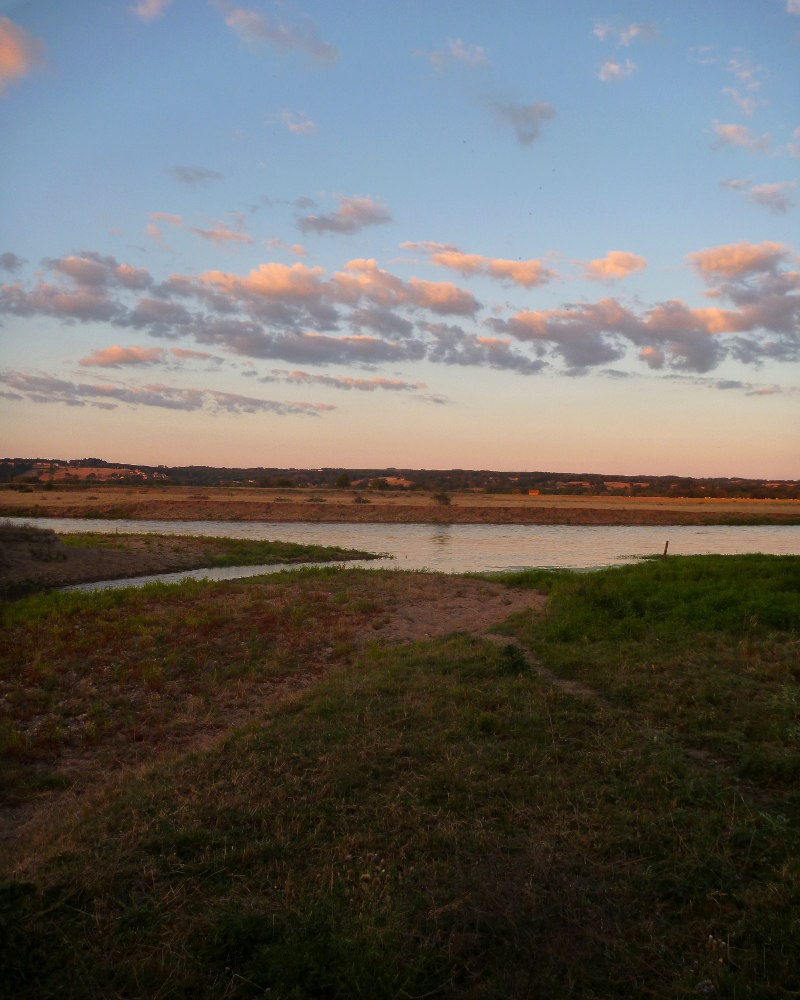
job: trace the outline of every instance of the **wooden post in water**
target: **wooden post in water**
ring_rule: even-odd
[[[665,543],[664,549],[662,557],[664,559],[667,557],[669,541],[667,540]]]

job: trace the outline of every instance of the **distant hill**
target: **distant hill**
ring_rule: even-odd
[[[494,493],[517,493],[607,495],[800,499],[800,480],[768,480],[737,478],[701,478],[543,471],[450,470],[334,468],[308,469],[259,467],[241,468],[221,468],[210,466],[149,466],[107,462],[98,458],[71,460],[32,458],[0,458],[0,482],[21,487],[31,485],[81,488],[106,484],[152,484],[194,486],[243,486],[286,489],[307,487],[322,488],[345,487],[348,483],[363,489],[454,491],[473,490]]]

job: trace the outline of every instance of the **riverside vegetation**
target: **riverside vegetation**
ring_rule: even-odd
[[[26,598],[3,605],[3,793],[9,816],[73,777],[53,762],[68,751],[90,771],[82,795],[5,842],[0,893],[0,989],[16,997],[535,997],[797,997],[800,981],[800,557],[675,557],[589,574],[529,572],[503,578],[509,593],[546,591],[550,600],[510,616],[488,636],[468,630],[394,646],[370,640],[398,600],[431,583],[430,574],[324,569],[245,581]],[[219,738],[190,741],[200,729]]]
[[[371,553],[331,546],[227,537],[166,535],[151,533],[120,533],[108,534],[89,532],[58,535],[51,529],[0,522],[0,599],[17,597],[40,590],[87,582],[210,567],[275,565],[284,563],[329,562],[376,558]]]

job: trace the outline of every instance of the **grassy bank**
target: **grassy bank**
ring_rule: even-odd
[[[87,532],[59,535],[50,529],[0,522],[0,600],[17,598],[26,594],[68,585],[111,579],[160,574],[192,569],[250,565],[273,565],[281,563],[325,562],[375,558],[374,554],[333,546],[236,538],[148,533],[109,533]]]
[[[393,648],[354,641],[386,613],[385,588],[415,585],[406,574],[315,573],[272,582],[269,599],[257,583],[226,588],[224,621],[253,622],[273,605],[289,608],[275,618],[275,637],[308,637],[309,646],[255,652],[244,675],[272,661],[287,673],[322,653],[314,644],[345,610],[337,665],[301,694],[264,703],[250,722],[210,748],[167,756],[99,783],[81,808],[45,824],[10,852],[0,899],[0,961],[12,996],[48,996],[69,983],[72,996],[333,997],[690,997],[793,997],[800,982],[800,558],[702,557],[660,561],[589,575],[524,573],[507,583],[550,591],[548,607],[509,618],[496,642],[467,632]],[[18,644],[31,634],[28,656],[45,644],[48,668],[58,674],[74,649],[76,627],[92,625],[94,649],[127,648],[141,632],[128,669],[146,653],[153,615],[208,609],[207,586],[153,590],[150,597],[45,598],[8,606],[4,627]],[[209,675],[196,625],[162,640],[187,678]],[[103,670],[103,654],[83,667],[87,679]],[[181,648],[200,658],[181,668]]]
[[[90,548],[128,551],[137,541],[150,550],[163,550],[179,555],[189,546],[197,547],[192,559],[201,560],[204,567],[259,565],[273,565],[286,563],[327,562],[377,558],[374,554],[359,550],[304,543],[224,537],[151,534],[111,534],[91,532],[77,532],[59,536],[62,545],[68,548],[86,549]]]

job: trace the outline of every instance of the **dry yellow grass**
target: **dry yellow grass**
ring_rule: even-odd
[[[612,496],[603,497],[508,494],[452,493],[449,506],[439,503],[431,494],[422,492],[297,489],[286,490],[233,487],[202,488],[149,486],[143,487],[104,485],[88,491],[56,488],[29,493],[6,490],[0,493],[0,516],[81,517],[153,519],[350,522],[607,524],[800,523],[800,500],[704,499]],[[368,503],[354,503],[356,496],[362,496]]]

